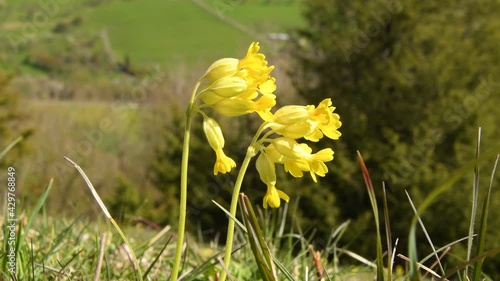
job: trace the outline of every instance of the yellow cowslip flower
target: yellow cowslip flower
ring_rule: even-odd
[[[222,131],[219,125],[214,119],[205,116],[203,124],[203,129],[209,143],[212,148],[216,154],[216,161],[214,167],[214,174],[217,175],[219,171],[224,174],[228,172],[233,168],[236,167],[236,163],[229,157],[224,154],[223,148],[225,143]]]
[[[329,138],[335,140],[339,139],[341,134],[338,130],[341,126],[340,118],[338,114],[332,113],[336,108],[332,106],[332,102],[329,98],[324,100],[319,104],[317,108],[312,105],[307,106],[310,113],[310,120],[314,125],[314,131],[308,135],[303,138],[313,141],[317,141],[325,135]]]
[[[272,115],[267,115],[264,120],[268,122],[272,130],[277,133],[288,138],[297,139],[302,137],[311,141],[318,141],[325,135],[332,139],[338,139],[341,134],[338,130],[341,124],[339,115],[333,113],[335,107],[331,106],[332,104],[331,99],[324,99],[316,108],[314,105],[302,106],[293,105],[285,106],[279,109]]]
[[[277,189],[275,185],[276,183],[275,163],[268,157],[266,153],[262,152],[261,153],[256,161],[256,167],[258,172],[261,179],[267,186],[267,192],[263,200],[263,205],[266,210],[269,205],[272,208],[278,208],[280,205],[282,199],[288,202],[290,197],[282,191]]]
[[[276,89],[275,80],[270,74],[274,67],[268,65],[264,55],[258,52],[260,48],[259,43],[255,42],[250,45],[245,57],[241,59],[228,58],[220,59],[212,64],[200,80],[203,84],[198,93],[197,98],[202,100],[205,104],[211,106],[218,112],[224,115],[231,116],[236,116],[256,112],[263,116],[268,116],[272,107],[275,105],[275,95],[273,94]]]
[[[324,177],[328,171],[328,169],[325,163],[333,160],[333,150],[329,148],[324,149],[312,155],[312,150],[308,145],[303,143],[301,144],[297,143],[294,139],[286,138],[278,138],[271,141],[271,144],[265,148],[265,150],[273,162],[284,164],[285,171],[290,173],[293,177],[302,177],[304,172],[309,172],[313,180],[317,183],[317,179],[316,175]]]
[[[272,208],[279,208],[280,206],[280,199],[282,199],[287,202],[289,202],[289,198],[290,199],[288,195],[282,191],[278,189],[273,185],[274,186],[268,186],[268,189],[266,194],[264,197],[263,201],[263,205],[266,210],[269,205]]]

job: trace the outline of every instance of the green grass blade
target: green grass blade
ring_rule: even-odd
[[[167,233],[168,233],[171,227],[168,225],[165,227],[158,233],[146,243],[143,250],[139,256],[142,256],[144,253],[146,251],[152,246]],[[169,239],[167,240],[170,240],[170,236]]]
[[[295,280],[291,274],[285,267],[277,258],[273,256],[273,260],[276,265],[284,275],[287,279],[287,280],[291,281],[295,281]]]
[[[259,225],[259,223],[254,211],[251,203],[248,197],[243,195],[241,195],[242,201],[246,204],[245,206],[247,210],[246,217],[249,221],[253,229],[255,234],[254,238],[256,238],[259,243],[259,246],[263,255],[266,260],[268,266],[271,267],[273,264],[271,255],[267,244],[265,241],[265,237]]]
[[[264,281],[276,281],[278,280],[274,273],[272,259],[268,250],[267,246],[263,240],[264,237],[260,228],[256,217],[250,202],[247,196],[240,194],[240,207],[242,211],[243,215],[244,222],[247,229],[247,234],[250,244],[252,252],[256,260],[259,271]]]
[[[36,205],[29,218],[24,231],[24,235],[22,241],[21,239],[21,243],[24,239],[24,236],[28,233],[31,227],[33,222],[44,204],[53,185],[53,178],[52,178],[49,183],[48,185],[38,200]]]
[[[477,163],[474,167],[474,179],[472,197],[471,214],[469,228],[469,232],[467,247],[467,255],[466,260],[470,259],[472,255],[473,239],[474,230],[477,213],[477,209],[479,192],[479,166]],[[481,132],[481,128],[479,128],[478,132],[476,149],[475,156],[476,161],[480,154]],[[468,280],[468,272],[469,266],[466,266],[463,276],[464,280]]]
[[[386,235],[387,251],[387,280],[392,280],[392,243],[391,231],[390,222],[389,212],[387,200],[387,195],[386,191],[385,182],[383,182],[383,196],[384,218]]]
[[[477,164],[482,162],[487,159],[488,156],[493,155],[497,155],[497,152],[500,146],[496,146],[487,152],[482,154],[477,160],[470,161],[464,165],[447,179],[436,187],[422,202],[417,210],[417,213],[422,214],[431,204],[437,197],[452,187],[452,185],[460,179],[473,167]],[[418,220],[417,216],[414,216],[411,222],[409,233],[409,244],[408,246],[410,262],[410,280],[415,281],[420,280],[418,268],[417,254],[416,247],[416,228]]]
[[[0,159],[2,159],[16,144],[20,142],[23,138],[22,136],[19,137],[15,139],[15,140],[8,144],[6,148],[0,152]]]
[[[216,265],[220,264],[217,258],[223,256],[225,251],[221,251],[213,255],[204,262],[195,268],[188,272],[178,278],[178,281],[185,280],[192,280],[200,274],[207,271]],[[232,251],[232,254],[240,250],[248,244],[245,243]],[[229,274],[228,277],[230,277]]]
[[[500,246],[499,248],[495,248],[487,251],[482,254],[471,259],[452,268],[448,271],[444,277],[444,278],[448,278],[449,277],[468,266],[477,262],[480,260],[484,260],[487,257],[489,257],[497,254],[500,253]]]
[[[67,157],[63,157],[74,166],[80,174],[86,183],[96,201],[105,215],[119,234],[125,243],[127,247],[131,256],[131,260],[135,275],[137,280],[142,281],[142,272],[140,266],[139,259],[138,261],[137,256],[128,239],[109,212],[107,208],[98,194],[90,180],[85,173],[81,167],[73,161]]]
[[[280,210],[281,220],[278,230],[276,237],[282,237],[284,233],[288,211],[289,203],[285,203],[282,210],[280,207]]]
[[[468,239],[468,236],[467,236],[447,244],[442,247],[437,249],[436,251],[431,253],[425,257],[421,260],[420,259],[420,263],[424,263],[428,260],[433,257],[438,253],[439,253],[456,244],[466,240]]]
[[[75,220],[72,224],[67,227],[57,235],[53,242],[54,243],[50,249],[45,255],[43,261],[44,259],[44,263],[46,263],[48,262],[48,258],[59,248],[59,246],[71,232],[71,229],[76,225],[77,221]]]
[[[30,244],[31,264],[30,262],[31,268],[31,280],[35,280],[35,266],[34,261],[35,263],[35,259],[33,243],[32,241]]]
[[[229,211],[228,211],[223,207],[215,201],[213,199],[212,202],[222,210],[225,214],[229,216],[229,218],[233,220],[246,234],[247,230],[246,227],[235,217],[231,215]]]
[[[484,199],[481,217],[479,236],[478,239],[479,243],[477,247],[477,251],[476,256],[480,256],[484,253],[486,233],[487,227],[487,222],[490,205],[491,192],[499,160],[500,155],[497,155],[493,170],[491,174],[490,182],[486,198]],[[481,277],[481,273],[482,265],[485,259],[479,259],[474,267],[473,277],[472,281],[478,281]]]
[[[155,258],[151,263],[150,265],[144,273],[143,275],[143,279],[146,279],[149,273],[152,269],[170,242],[172,237],[171,235],[168,240]]]
[[[375,193],[371,179],[368,171],[361,155],[359,151],[357,151],[358,158],[361,168],[363,176],[369,197],[373,212],[376,226],[376,238],[377,260],[376,262],[377,266],[376,273],[377,271],[377,281],[383,281],[384,279],[383,255],[382,246],[382,240],[380,232],[380,226],[379,221],[378,208]]]
[[[77,258],[84,250],[85,249],[81,249],[75,254],[65,263],[61,265],[61,270],[60,268],[57,278],[56,276],[56,280],[60,278],[60,275],[66,275],[66,274],[65,270],[67,266]]]
[[[420,217],[414,204],[410,196],[406,190],[405,192],[408,198],[410,205],[411,206],[415,216],[417,216],[419,225],[422,229],[427,240],[432,249],[440,268],[442,274],[444,275],[445,272],[440,260],[433,242],[423,222]]]
[[[22,224],[18,224],[18,229],[16,237],[16,247],[15,252],[16,258],[19,260],[17,261],[18,265],[16,267],[17,272],[15,276],[13,277],[19,278],[23,278],[24,276],[24,264],[22,261],[22,256],[20,252],[21,246],[21,239],[23,231],[23,227]]]

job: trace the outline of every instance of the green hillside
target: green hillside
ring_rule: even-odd
[[[12,42],[24,48],[17,48],[17,55],[23,55],[35,47],[38,51],[50,42],[69,40],[73,38],[80,40],[101,34],[103,30],[107,31],[113,51],[118,58],[128,57],[133,63],[158,63],[167,65],[211,61],[221,56],[239,55],[251,40],[266,40],[269,33],[285,32],[291,28],[301,25],[300,8],[299,2],[287,3],[275,0],[266,5],[261,1],[248,1],[243,5],[231,6],[225,2],[203,1],[127,0],[99,1],[83,0],[63,2],[42,7],[37,1],[28,0],[16,1],[8,1],[6,5],[0,12],[1,18],[0,22],[2,49],[12,50]],[[59,47],[53,45],[47,47],[47,52]],[[9,62],[22,60],[9,57]],[[29,31],[30,40],[25,40]]]

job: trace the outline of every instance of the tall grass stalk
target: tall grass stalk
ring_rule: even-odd
[[[497,155],[497,152],[500,147],[497,145],[473,160],[468,162],[450,176],[435,188],[432,191],[423,201],[417,209],[416,213],[421,214],[432,204],[435,199],[443,193],[449,190],[450,188],[473,168],[487,159],[492,155]],[[408,247],[408,256],[410,260],[409,280],[414,281],[421,281],[419,270],[417,254],[416,233],[418,222],[418,216],[414,215],[410,225]],[[460,269],[455,268],[446,272],[445,278],[449,277],[451,272],[456,272]],[[496,253],[496,250],[491,250],[482,255],[484,257]],[[461,265],[465,267],[473,260],[478,259],[475,257]]]
[[[23,138],[22,136],[19,137],[15,139],[15,140],[8,144],[6,148],[0,152],[0,159],[2,159],[8,151],[10,151],[16,144],[20,142]]]
[[[485,241],[487,225],[488,213],[489,213],[491,193],[495,175],[500,157],[500,155],[497,155],[496,159],[491,175],[490,182],[487,194],[483,202],[483,206],[482,210],[480,228],[478,240],[479,242],[477,248],[476,256],[479,257],[483,255],[485,251]],[[481,277],[481,273],[482,265],[484,261],[484,258],[478,260],[474,267],[473,277],[472,281],[478,281]]]
[[[380,232],[380,227],[378,210],[377,203],[373,186],[370,176],[367,169],[360,152],[357,150],[357,154],[360,165],[367,190],[372,208],[373,213],[376,226],[376,239],[377,259],[376,264],[377,262],[377,270],[376,268],[377,274],[377,281],[384,281],[383,266],[382,239]]]
[[[387,252],[387,280],[392,280],[392,274],[393,256],[392,241],[391,230],[388,206],[386,188],[386,183],[382,181],[383,192],[383,196],[384,218],[386,234]]]
[[[438,251],[436,251],[436,249],[428,232],[413,202],[408,192],[406,190],[405,192],[406,194],[415,216],[418,218],[418,222],[424,233],[427,240],[433,251],[433,255],[436,257],[436,261],[439,265],[441,271],[444,276],[444,269],[440,261],[440,259],[438,255]]]
[[[475,223],[477,211],[478,198],[479,194],[479,166],[477,163],[474,167],[474,177],[472,197],[471,214],[469,227],[469,231],[467,247],[467,255],[466,260],[470,260],[472,254],[473,240]],[[476,149],[475,156],[476,161],[480,154],[481,132],[481,128],[479,128],[478,132]],[[464,271],[463,277],[465,281],[468,277],[468,271],[469,267],[467,266]]]
[[[91,191],[94,198],[99,205],[101,209],[105,215],[117,231],[125,243],[128,248],[127,252],[130,256],[133,264],[134,270],[136,276],[136,280],[142,281],[143,279],[139,261],[137,258],[135,253],[129,241],[124,233],[118,225],[107,209],[105,205],[96,191],[91,182],[85,173],[78,164],[73,161],[67,157],[63,157],[76,168],[87,184],[87,185]]]

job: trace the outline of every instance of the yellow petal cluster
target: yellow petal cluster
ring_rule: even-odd
[[[285,171],[296,177],[303,177],[304,172],[308,172],[313,180],[317,183],[317,176],[324,177],[329,170],[325,163],[332,161],[334,152],[331,148],[325,148],[313,154],[311,147],[304,143],[298,143],[296,140],[300,138],[317,142],[324,136],[336,140],[342,135],[338,130],[341,126],[340,118],[338,114],[334,113],[335,107],[333,107],[331,99],[325,99],[316,106],[312,105],[305,106],[293,105],[284,106],[277,110],[274,114],[270,113],[261,116],[265,121],[265,127],[272,129],[265,136],[269,136],[274,133],[280,135],[278,138],[264,138],[260,150],[261,154],[256,164],[262,180],[267,185],[268,190],[264,199],[264,207],[270,206],[275,208],[280,206],[280,198],[288,200],[288,196],[284,193],[275,187],[276,183],[275,166],[276,163],[283,164]],[[262,145],[265,142],[270,143],[266,146]]]
[[[293,139],[304,138],[308,140],[317,142],[324,136],[336,140],[342,135],[337,129],[340,128],[341,124],[339,115],[332,112],[336,109],[332,105],[331,99],[324,99],[316,108],[314,105],[302,106],[293,105],[285,106],[279,109],[272,115],[268,115],[266,119],[273,131],[285,137]]]
[[[203,124],[203,129],[209,143],[212,148],[216,154],[216,161],[214,167],[214,174],[217,175],[219,171],[223,174],[229,172],[232,168],[236,167],[236,163],[229,157],[224,154],[223,148],[225,143],[222,131],[219,125],[214,119],[205,116]]]
[[[262,116],[268,116],[272,107],[276,104],[276,96],[273,94],[276,89],[275,80],[270,74],[274,67],[268,65],[264,54],[258,52],[260,48],[259,43],[255,42],[250,45],[245,57],[241,59],[229,58],[220,59],[212,64],[200,80],[204,84],[199,93],[199,98],[207,105],[211,106],[218,112],[227,116],[237,116],[256,112]]]
[[[302,177],[304,172],[309,172],[313,180],[317,182],[317,176],[324,177],[328,171],[328,169],[325,163],[333,160],[333,155],[334,153],[332,149],[328,148],[323,149],[316,153],[312,153],[312,149],[305,143],[298,143],[293,139],[283,137],[275,139],[264,149],[266,153],[273,162],[283,164],[286,172],[288,172],[295,177]]]

